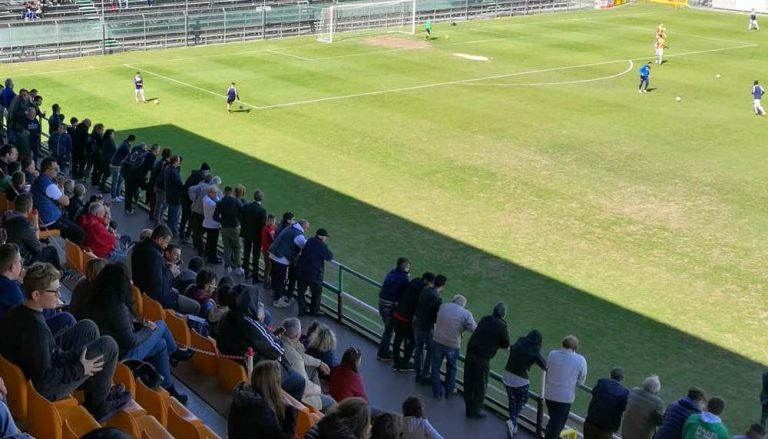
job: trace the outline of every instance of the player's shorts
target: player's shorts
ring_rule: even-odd
[[[235,100],[235,98],[230,98],[228,97],[226,101],[227,101],[228,104],[230,104],[234,102]]]
[[[660,56],[663,55],[664,49],[662,48],[657,48],[655,51],[656,56]]]
[[[761,99],[753,99],[753,108],[755,109],[762,108],[761,103]]]

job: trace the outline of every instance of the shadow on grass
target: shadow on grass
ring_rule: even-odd
[[[667,403],[684,395],[689,387],[696,385],[704,388],[709,395],[721,395],[729,403],[723,418],[732,431],[740,431],[758,419],[760,408],[758,397],[762,365],[725,348],[715,345],[567,284],[501,258],[363,202],[173,125],[161,125],[121,131],[135,134],[139,141],[180,148],[184,159],[182,172],[185,177],[203,161],[209,162],[215,174],[221,176],[224,185],[245,184],[248,195],[258,188],[265,192],[265,207],[277,216],[288,210],[311,221],[311,230],[321,227],[328,229],[332,237],[328,243],[338,260],[376,279],[383,278],[398,256],[407,256],[413,261],[414,275],[427,270],[446,274],[449,279],[445,295],[464,293],[476,318],[488,314],[495,301],[504,300],[508,305],[510,334],[513,339],[535,327],[544,333],[545,350],[557,347],[560,339],[567,334],[577,334],[590,368],[589,384],[606,375],[613,366],[623,366],[627,371],[626,384],[630,387],[639,385],[643,377],[652,374],[661,375],[662,395]],[[369,287],[364,290],[346,289],[375,306],[376,291]],[[579,391],[575,409],[582,414],[590,396]],[[501,372],[506,358],[502,351],[494,361],[494,369]],[[680,319],[696,319],[684,309],[679,309]],[[538,380],[532,378],[532,390],[539,391]],[[305,154],[310,152],[286,150],[286,154]],[[439,206],[435,206],[435,218],[439,221]],[[482,228],[494,226],[480,223]]]

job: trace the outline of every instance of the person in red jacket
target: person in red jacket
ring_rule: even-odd
[[[118,237],[115,231],[109,228],[109,223],[108,210],[102,203],[91,203],[89,207],[88,212],[81,217],[79,222],[86,235],[82,245],[88,248],[96,257],[107,259],[113,262],[127,263],[127,256],[117,249]]]
[[[350,397],[360,397],[368,401],[363,382],[359,370],[361,359],[361,350],[350,346],[344,353],[340,364],[332,369],[329,382],[329,394],[338,402]]]

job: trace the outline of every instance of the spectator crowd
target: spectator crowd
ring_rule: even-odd
[[[249,382],[235,388],[228,421],[230,437],[237,438],[259,430],[265,437],[292,438],[296,427],[297,409],[286,402],[284,393],[325,414],[304,438],[442,438],[425,416],[424,401],[412,396],[403,401],[400,415],[370,405],[361,371],[362,351],[355,346],[338,353],[336,333],[318,319],[305,329],[299,316],[320,317],[325,263],[333,260],[326,228],[311,229],[310,222],[287,211],[279,216],[266,210],[264,192],[256,189],[249,197],[243,185],[224,185],[208,163],[201,163],[182,178],[183,156],[169,147],[139,142],[134,134],[120,135],[103,124],[72,117],[67,123],[59,105],[53,103],[49,117],[41,110],[42,98],[35,89],[16,92],[10,78],[0,94],[4,115],[0,129],[0,188],[13,207],[2,215],[0,255],[0,333],[19,335],[0,338],[0,355],[19,366],[41,395],[55,402],[81,387],[85,393],[85,406],[98,421],[107,420],[131,400],[126,388],[111,383],[116,361],[148,362],[158,374],[158,383],[183,404],[188,398],[176,388],[172,368],[195,355],[191,350],[177,344],[164,322],[144,320],[135,314],[132,293],[134,287],[181,315],[195,331],[215,337],[220,353],[237,356],[253,348],[255,366]],[[544,438],[557,439],[565,428],[577,388],[587,381],[587,362],[576,336],[564,336],[558,349],[542,354],[543,335],[536,328],[512,341],[508,330],[506,303],[498,302],[478,321],[467,308],[467,297],[457,293],[444,300],[448,276],[427,272],[411,280],[411,261],[400,257],[383,279],[377,308],[384,327],[376,360],[391,363],[395,374],[413,373],[415,382],[429,387],[434,399],[455,398],[460,347],[466,342],[463,397],[467,419],[487,417],[483,409],[492,359],[502,350],[508,354],[502,378],[508,397],[508,434],[518,434],[520,417],[528,401],[531,367],[546,371],[544,401],[549,417]],[[660,396],[661,380],[651,375],[631,390],[624,386],[624,370],[617,367],[595,384],[583,431],[586,439],[609,439],[616,433],[627,439],[726,439],[730,436],[720,417],[726,408],[725,401],[692,387],[684,397],[666,406]],[[79,246],[91,257],[66,304],[60,301],[62,282],[73,274],[63,270],[61,243],[51,232]],[[135,204],[144,201],[151,226],[134,239],[121,233],[110,212],[122,203],[125,215],[136,215]],[[763,418],[744,434],[747,439],[763,439],[768,409],[768,372],[763,376]],[[297,307],[296,315],[273,326],[270,307],[261,300],[261,291],[271,291],[273,308]],[[0,426],[15,430],[6,405],[0,403]],[[181,243],[190,243],[196,253],[183,264]],[[48,125],[47,153],[41,146],[43,121]]]

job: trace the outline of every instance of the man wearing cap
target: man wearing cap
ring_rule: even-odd
[[[328,232],[323,228],[319,228],[316,233],[315,236],[307,241],[304,247],[297,263],[298,297],[299,317],[308,314],[314,316],[319,315],[319,309],[322,291],[322,287],[324,268],[324,262],[333,260],[333,254],[329,249],[326,243],[328,236]],[[311,301],[308,308],[305,295],[308,286],[311,294]]]

